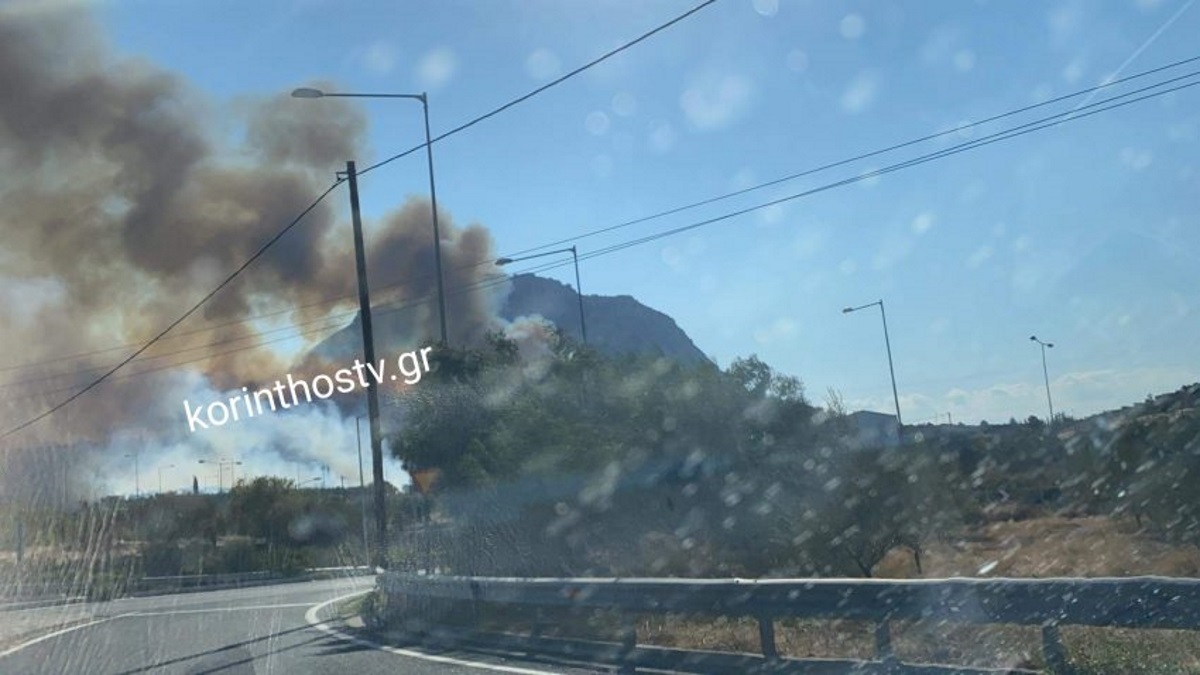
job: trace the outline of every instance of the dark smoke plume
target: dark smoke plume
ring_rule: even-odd
[[[208,100],[178,77],[142,60],[119,57],[105,43],[92,19],[77,10],[21,11],[0,9],[0,287],[0,431],[9,429],[69,395],[176,318],[322,193],[347,159],[367,160],[365,115],[346,101],[297,102],[283,93],[238,106],[242,142],[231,148],[212,122],[230,109]],[[357,308],[345,187],[331,195],[250,269],[168,337],[105,384],[60,413],[0,445],[0,467],[8,450],[86,444],[103,448],[118,432],[172,436],[184,427],[179,413],[181,397],[200,388],[221,391],[279,378],[297,366],[273,347],[279,333],[263,334],[252,320],[267,314],[277,326],[349,315]],[[413,199],[369,231],[371,276],[382,300],[404,301],[433,295],[435,286],[428,201]],[[479,225],[458,229],[447,214],[441,215],[446,288],[467,286],[496,271],[473,263],[493,257],[487,232]],[[450,295],[453,339],[474,341],[491,323],[490,291]],[[427,340],[436,336],[436,304],[424,305],[412,339]],[[311,346],[333,328],[299,337]]]

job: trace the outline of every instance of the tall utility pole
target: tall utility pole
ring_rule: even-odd
[[[857,307],[847,307],[841,311],[846,314],[873,306],[878,306],[881,312],[889,369],[896,413],[897,429],[897,440],[903,443],[903,427],[893,362],[885,310],[883,299]]]
[[[364,357],[368,364],[376,364],[373,337],[373,329],[360,210],[355,163],[348,160],[346,172],[350,195],[358,290],[363,338]],[[377,535],[376,539],[375,566],[386,569],[387,527],[378,393],[377,383],[366,386],[369,417],[374,489],[374,503]]]
[[[1054,347],[1053,343],[1043,342],[1035,335],[1030,337],[1030,340],[1038,343],[1041,348],[1042,363],[1047,400],[1049,411],[1049,424],[1054,425],[1054,413],[1049,382],[1046,355],[1046,349]]]

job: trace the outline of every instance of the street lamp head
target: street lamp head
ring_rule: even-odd
[[[325,93],[319,89],[307,87],[300,87],[302,88],[297,88],[292,91],[291,96],[295,98],[304,98],[311,99],[324,97]]]
[[[1037,339],[1036,335],[1031,335],[1029,339],[1036,342],[1037,340]]]
[[[1046,343],[1045,347],[1046,346],[1048,348],[1053,348],[1055,344],[1051,343]]]
[[[845,314],[850,313],[854,311],[854,308],[848,307],[842,309],[842,313]]]
[[[514,262],[513,259],[506,257],[501,257],[496,260],[495,263],[498,266],[503,266]]]

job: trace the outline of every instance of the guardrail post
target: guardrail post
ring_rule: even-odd
[[[637,644],[637,635],[635,619],[630,616],[626,615],[622,617],[623,628],[621,653],[619,657],[620,665],[618,672],[622,675],[631,675],[636,673],[636,666],[632,657]]]
[[[890,665],[896,663],[896,658],[891,641],[890,624],[886,618],[878,622],[876,626],[875,633],[876,653],[878,659],[886,664]]]
[[[543,607],[539,605],[535,608],[534,615],[533,624],[530,631],[530,648],[525,651],[527,655],[534,656],[538,653],[536,645],[537,639],[541,637],[546,626],[545,611]]]
[[[1065,648],[1062,642],[1057,625],[1051,624],[1044,624],[1042,628],[1043,656],[1047,666],[1054,675],[1070,675],[1074,671],[1068,660]]]
[[[767,616],[758,616],[758,621],[761,647],[764,658],[768,661],[776,661],[779,657],[775,638],[774,621],[773,617]]]
[[[470,608],[472,626],[472,630],[476,632],[480,632],[480,609],[482,590],[480,585],[477,581],[473,580],[469,583],[472,597]]]

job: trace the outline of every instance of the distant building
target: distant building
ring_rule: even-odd
[[[899,445],[898,429],[895,415],[869,411],[858,411],[846,415],[852,431],[851,445],[856,448],[873,447],[894,447]]]

